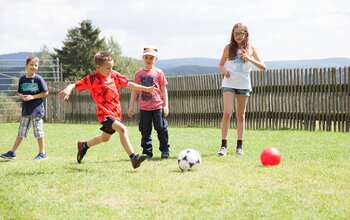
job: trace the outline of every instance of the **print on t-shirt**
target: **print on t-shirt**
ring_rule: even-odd
[[[26,92],[30,92],[32,93],[39,92],[39,88],[38,83],[34,83],[34,81],[33,79],[31,83],[25,83],[21,84],[21,91]]]
[[[148,87],[153,86],[154,82],[154,80],[153,76],[141,76],[141,84],[144,86]],[[143,101],[147,101],[149,102],[153,100],[155,100],[154,94],[151,93],[141,92],[141,98]]]

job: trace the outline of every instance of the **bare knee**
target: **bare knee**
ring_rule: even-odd
[[[121,135],[125,134],[126,132],[127,134],[127,130],[126,126],[120,123],[120,125],[119,123],[116,127],[112,127],[115,128],[117,132]]]
[[[225,112],[224,110],[223,115],[223,119],[226,120],[230,120],[230,119],[232,116],[232,112]]]
[[[236,116],[236,120],[239,122],[244,122],[245,120],[245,114],[243,113],[237,113]]]

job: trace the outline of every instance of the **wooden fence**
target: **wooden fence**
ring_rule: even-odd
[[[255,71],[251,73],[252,79],[253,91],[249,100],[246,113],[246,129],[293,129],[350,132],[350,67],[342,68],[299,69],[269,70],[265,72]],[[190,76],[168,77],[168,89],[170,113],[168,117],[169,124],[173,126],[201,126],[220,127],[223,108],[221,88],[222,75],[217,74]],[[87,91],[80,93],[74,92],[68,101],[63,103],[58,100],[57,93],[69,83],[62,82],[49,83],[50,95],[47,100],[47,122],[96,122],[95,105]],[[130,90],[122,88],[121,102],[123,110],[123,122],[127,124],[138,124],[138,113],[132,119],[126,115],[130,97]],[[231,122],[232,127],[236,126],[234,116]]]

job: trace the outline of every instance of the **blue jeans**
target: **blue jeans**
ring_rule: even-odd
[[[158,136],[158,139],[160,143],[159,150],[162,152],[170,151],[169,150],[170,145],[168,143],[168,123],[164,115],[163,109],[157,109],[159,110],[149,111],[140,110],[140,116],[139,129],[142,135],[141,144],[142,149],[143,147],[143,154],[147,154],[151,157],[153,156],[152,147],[152,140],[151,136],[152,128],[152,121],[154,126],[154,127],[157,132]]]

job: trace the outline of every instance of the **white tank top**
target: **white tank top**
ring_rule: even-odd
[[[237,55],[234,60],[228,60],[225,64],[224,68],[232,74],[229,78],[225,77],[223,78],[222,83],[222,87],[227,87],[237,89],[247,89],[252,90],[251,86],[250,71],[251,71],[253,66],[249,61],[243,62],[243,61],[238,54],[241,52],[238,49],[237,54]],[[250,46],[248,49],[248,56],[252,57],[252,50]]]

